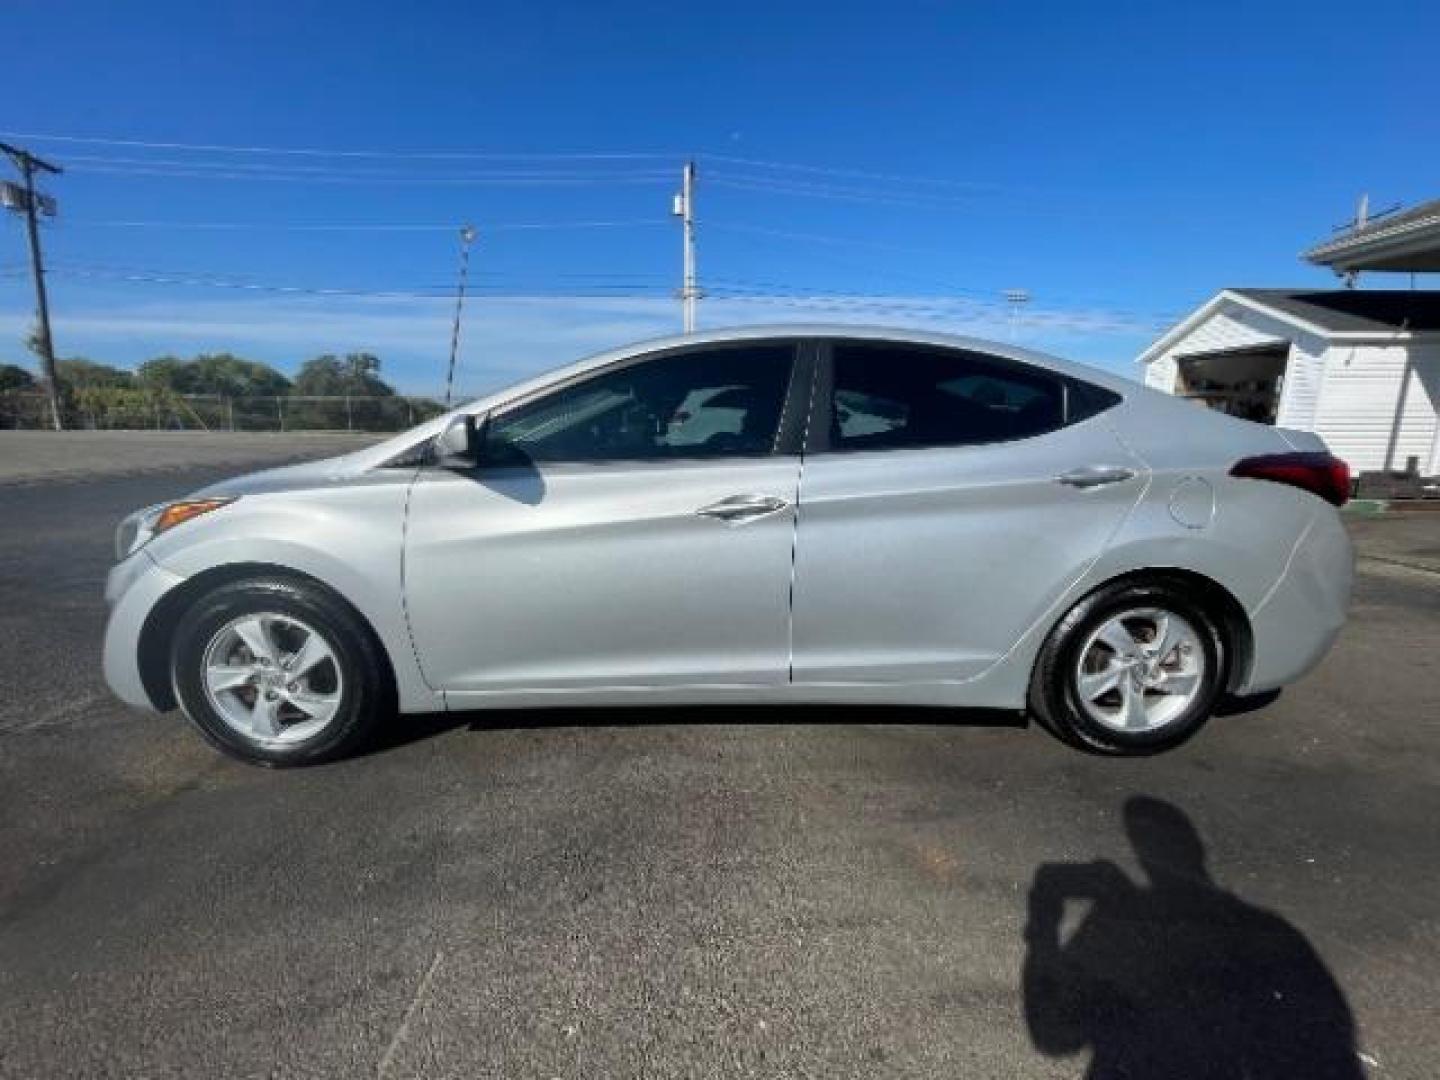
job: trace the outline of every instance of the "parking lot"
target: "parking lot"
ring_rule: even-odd
[[[1440,514],[1356,520],[1363,551],[1349,626],[1325,665],[1274,701],[1218,718],[1184,749],[1153,759],[1116,761],[1084,756],[1004,715],[889,709],[571,711],[400,718],[372,754],[318,769],[274,772],[222,760],[175,716],[149,716],[113,702],[101,681],[102,585],[119,516],[257,462],[334,451],[343,443],[261,441],[217,457],[113,458],[108,470],[34,468],[0,486],[0,1076],[617,1076],[1056,1077],[1102,1076],[1434,1077],[1440,1069],[1440,685]],[[1243,1056],[1229,1071],[1213,1068],[1220,1052]]]

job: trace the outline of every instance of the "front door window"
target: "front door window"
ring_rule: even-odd
[[[774,450],[794,355],[791,345],[759,344],[699,349],[621,366],[498,414],[489,425],[484,457],[490,462],[577,463],[665,460],[769,455]]]

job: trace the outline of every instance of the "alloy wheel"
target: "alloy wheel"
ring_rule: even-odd
[[[315,737],[330,724],[339,711],[344,685],[336,650],[318,630],[294,616],[265,612],[245,614],[226,623],[213,636],[203,652],[203,683],[207,701],[226,724],[246,739],[265,747],[287,746]]]
[[[1141,733],[1162,730],[1182,716],[1201,691],[1205,681],[1206,655],[1198,632],[1187,619],[1162,607],[1133,608],[1107,618],[1088,637],[1080,651],[1074,675],[1076,695],[1081,706],[1092,719],[1116,732]]]

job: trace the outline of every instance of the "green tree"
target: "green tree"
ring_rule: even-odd
[[[61,385],[74,390],[97,388],[119,389],[130,388],[135,384],[132,372],[79,357],[56,360],[56,374]]]
[[[0,392],[31,389],[35,387],[36,381],[33,375],[28,369],[12,364],[0,364]]]
[[[138,366],[136,374],[138,381],[147,388],[168,390],[177,393],[188,393],[193,392],[194,373],[189,362],[174,356],[162,356],[145,361]]]
[[[379,376],[381,363],[378,357],[368,353],[350,353],[343,357],[327,354],[305,361],[295,379],[293,391],[296,395],[385,397],[394,396],[395,390]]]
[[[264,363],[248,360],[226,353],[198,355],[185,366],[186,393],[219,394],[232,397],[279,396],[288,393],[291,387],[290,381],[277,370]]]
[[[351,353],[342,357],[330,354],[319,356],[305,362],[296,376],[292,393],[298,397],[321,397],[331,399],[326,401],[298,401],[288,414],[298,426],[371,430],[392,430],[406,425],[415,413],[380,376],[381,361],[370,353]]]

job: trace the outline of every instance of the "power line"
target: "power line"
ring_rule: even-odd
[[[50,272],[60,276],[130,283],[201,287],[276,294],[333,297],[363,297],[426,300],[450,300],[453,295],[444,284],[404,289],[374,289],[293,285],[241,280],[198,273],[176,273],[60,264],[51,266]],[[662,283],[648,285],[632,281],[618,282],[591,281],[579,286],[598,295],[621,294],[664,296],[670,290]],[[582,292],[569,289],[548,293],[537,290],[520,293],[490,292],[493,298],[524,298],[534,296],[566,297],[586,295]],[[501,285],[472,284],[468,287],[473,291],[515,288],[514,282]]]
[[[781,239],[805,241],[829,245],[848,246],[888,252],[936,257],[951,257],[954,253],[856,238],[793,231],[722,220],[713,220],[707,217],[704,222],[706,228]]]
[[[310,176],[385,177],[413,177],[417,173],[400,169],[371,169],[326,165],[322,166],[221,161],[184,160],[144,157],[118,157],[98,155],[73,155],[69,160],[89,165],[189,170],[220,170],[250,174],[266,174]],[[617,175],[640,175],[638,170],[561,170],[546,167],[522,169],[491,169],[451,174],[458,178],[535,179],[587,179]]]
[[[123,263],[101,262],[78,262],[67,259],[57,264],[60,268],[97,273],[124,273],[153,274],[171,276],[241,279],[254,277],[249,272],[233,270],[216,271],[193,268],[184,269],[160,268]],[[650,272],[637,273],[606,270],[602,271],[563,271],[550,276],[558,280],[579,279],[595,281],[625,282],[648,280],[660,283],[666,275]],[[514,273],[495,270],[481,270],[470,273],[470,278],[489,277],[512,281],[518,276]],[[442,283],[418,288],[450,289],[453,285]]]
[[[179,152],[180,157],[77,154],[82,171],[123,176],[162,176],[186,179],[266,180],[299,183],[494,186],[561,186],[621,183],[659,183],[668,179],[668,171],[634,166],[633,162],[656,163],[673,155],[652,152],[505,153],[473,151],[358,150],[186,143],[55,135],[26,137],[82,145]],[[973,207],[975,199],[996,191],[996,185],[704,153],[701,158],[723,166],[707,178],[723,187],[800,197],[940,210]],[[449,232],[454,224],[396,223],[288,223],[106,221],[77,223],[96,227],[195,230],[264,230],[320,233]],[[321,289],[230,280],[225,277],[130,270],[122,272],[68,267],[66,272],[160,284],[198,285],[319,295],[410,296],[429,299],[428,293],[361,289]],[[737,223],[715,222],[714,227],[760,236],[922,254],[921,250],[882,242],[786,231]],[[500,223],[486,228],[487,232],[622,227],[661,224],[663,218],[616,221]],[[948,291],[985,297],[991,305],[990,292],[866,265],[867,273],[932,283]],[[416,163],[416,170],[346,167],[340,159],[373,159]],[[314,159],[314,166],[275,160],[242,161],[182,159],[187,154]],[[450,170],[433,162],[515,162],[519,167]],[[830,294],[825,303],[876,304],[874,294]],[[586,288],[626,290],[635,286],[599,274]],[[780,297],[797,298],[798,286],[740,282],[739,286],[781,290]],[[545,162],[613,163],[597,169],[547,167]],[[813,296],[799,295],[799,302],[814,304]],[[943,259],[943,252],[923,252]]]
[[[867,300],[889,295],[793,284],[781,282],[726,278],[711,279],[718,285],[758,291],[772,292],[777,291],[781,294],[819,295],[829,298],[840,298],[853,297]],[[952,296],[948,294],[962,290],[948,289],[943,298],[953,303],[975,305],[997,302],[988,298],[992,295],[974,290],[973,294],[984,299],[973,299],[963,296]]]
[[[287,155],[313,157],[383,158],[425,160],[638,160],[672,158],[677,155],[654,152],[486,152],[466,150],[423,151],[409,150],[341,149],[278,147],[194,143],[61,135],[20,134],[10,133],[3,137],[44,142],[219,153]]]
[[[611,161],[620,162],[672,160],[683,155],[676,151],[514,151],[371,149],[355,149],[199,143],[90,136],[12,133],[4,137],[78,145],[197,153],[318,158],[354,158],[384,160],[526,162],[531,161]],[[705,152],[698,155],[701,160],[765,171],[877,181],[884,183],[980,191],[996,189],[993,183],[901,174]]]
[[[952,253],[853,238],[778,230],[760,226],[705,219],[706,228],[780,239],[864,248],[943,259],[952,257]],[[989,299],[1003,297],[1004,290],[987,289],[960,285],[935,276],[913,274],[891,268],[851,262],[846,264],[877,276],[911,281],[957,293]],[[1045,293],[1045,300],[1075,307],[1090,306],[1112,313],[1133,316],[1142,319],[1160,319],[1168,324],[1183,316],[1178,313],[1154,313],[1107,307],[1103,301],[1090,297]]]
[[[853,188],[816,184],[810,182],[740,176],[722,172],[718,174],[708,174],[707,179],[716,185],[735,189],[831,200],[901,206],[931,210],[938,210],[975,207],[973,201],[926,195],[896,194],[877,189]]]
[[[890,296],[817,292],[813,294],[781,294],[717,285],[706,289],[713,299],[830,312],[875,313],[925,313],[944,318],[1004,318],[1000,306],[941,296],[912,298]],[[374,298],[448,302],[451,298],[438,285],[431,291],[308,287],[175,275],[93,271],[55,267],[52,272],[65,277],[94,278],[131,283],[203,287],[270,294],[340,298]],[[518,289],[511,284],[506,292],[498,289],[477,292],[476,301],[599,300],[625,298],[664,300],[670,291],[662,286],[588,284],[575,289]],[[1112,328],[1122,322],[1144,329],[1167,324],[1159,320],[1133,320],[1118,311],[1082,312],[1081,324]],[[1056,325],[1055,313],[1037,313],[1036,325]]]
[[[910,296],[837,290],[791,283],[720,277],[707,284],[707,297],[826,310],[931,311],[954,315],[964,312],[1002,318],[1007,310],[1002,299],[982,300],[950,295]],[[442,284],[386,289],[293,285],[240,279],[235,276],[196,271],[180,272],[66,262],[50,266],[51,273],[69,277],[133,283],[200,287],[288,295],[446,300],[453,296],[453,287]],[[472,283],[468,288],[491,299],[616,298],[620,297],[663,298],[671,293],[663,280],[644,281],[645,275],[619,275],[611,273],[575,273],[560,276],[560,280],[530,286],[507,275],[503,281]],[[1098,307],[1078,311],[1093,323],[1124,322],[1142,326],[1167,325],[1174,320],[1167,314]],[[1037,309],[1033,320],[1042,326],[1055,309]],[[575,286],[566,285],[566,279],[575,279]]]
[[[986,318],[996,322],[1006,317],[1003,307],[943,297],[907,298],[876,295],[872,300],[850,295],[780,295],[729,289],[719,286],[706,290],[713,298],[740,302],[793,307],[807,310],[867,313],[925,313],[944,318]],[[1132,318],[1126,313],[1107,310],[1083,311],[1072,313],[1057,309],[1036,312],[1031,324],[1037,326],[1065,327],[1072,330],[1095,329],[1121,329],[1148,330],[1168,325],[1173,321],[1154,317]]]
[[[368,185],[387,184],[480,186],[579,186],[615,183],[657,183],[669,180],[671,174],[659,172],[625,172],[567,175],[502,176],[493,174],[453,175],[391,175],[302,174],[279,171],[273,172],[206,171],[204,167],[184,169],[164,167],[158,168],[124,165],[112,166],[91,164],[72,171],[83,174],[162,177],[184,179],[303,182],[307,183]]]
[[[871,172],[859,170],[763,160],[710,153],[703,153],[698,156],[703,160],[752,168],[878,181],[898,184],[931,186],[975,190],[994,190],[999,186],[992,183]]]
[[[435,232],[452,233],[456,227],[451,223],[346,223],[324,224],[269,222],[194,222],[127,220],[89,221],[81,220],[72,223],[83,227],[173,229],[178,230],[330,232]],[[670,224],[665,218],[616,220],[494,223],[484,226],[487,234],[492,232],[614,228],[663,225]]]
[[[51,272],[61,276],[86,279],[90,278],[135,283],[206,287],[269,293],[345,297],[372,297],[439,300],[447,298],[439,291],[428,293],[405,290],[375,290],[281,285],[253,282],[217,279],[203,276],[80,268],[71,266],[53,266]]]

